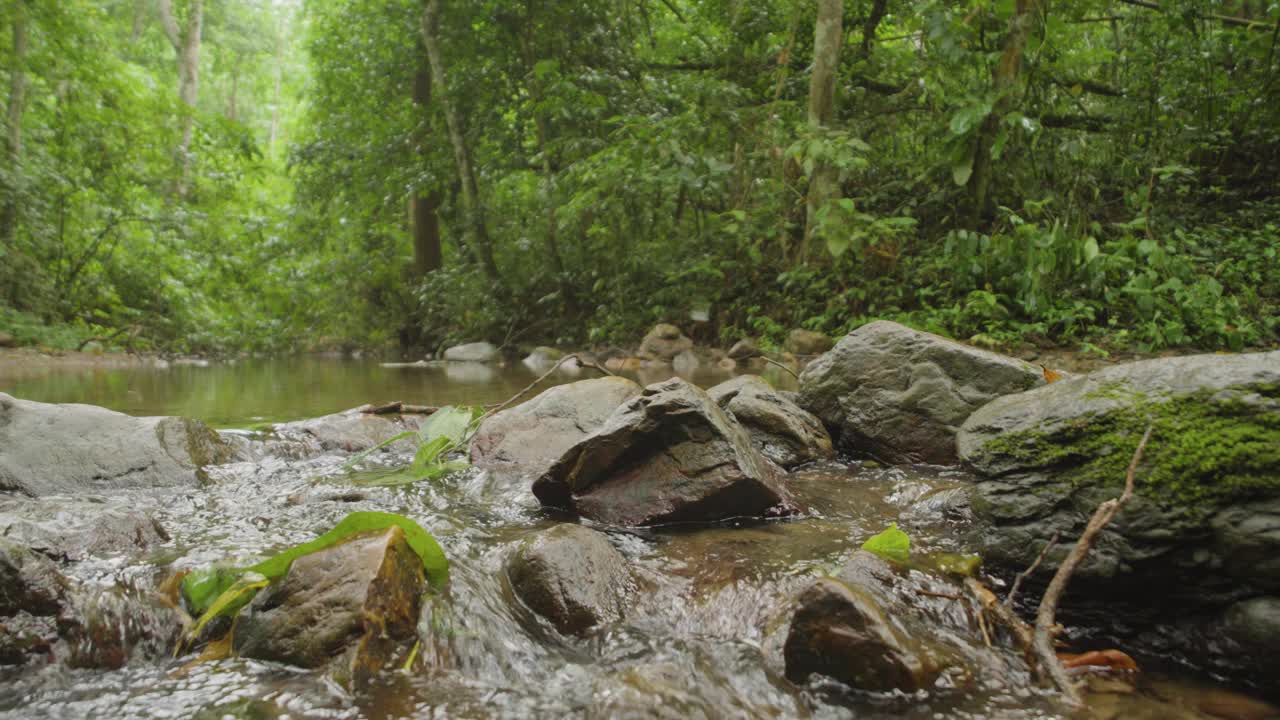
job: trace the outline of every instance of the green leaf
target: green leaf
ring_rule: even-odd
[[[222,592],[194,624],[188,635],[189,639],[197,638],[206,625],[215,618],[222,615],[233,615],[250,602],[258,591],[270,584],[270,579],[256,573],[246,572],[243,576]]]
[[[1083,244],[1083,254],[1085,262],[1086,263],[1092,262],[1100,253],[1098,243],[1096,239],[1092,237],[1088,237]]]
[[[973,158],[971,155],[952,165],[952,175],[954,183],[958,186],[965,186],[971,177],[973,169]]]
[[[887,529],[869,539],[863,544],[862,548],[888,559],[899,562],[905,562],[910,556],[910,540],[908,535],[897,527],[896,523],[892,523]]]

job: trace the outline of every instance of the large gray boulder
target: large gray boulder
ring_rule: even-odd
[[[529,609],[546,619],[564,634],[581,634],[593,627],[622,619],[633,583],[625,558],[611,545],[605,534],[574,524],[563,524],[525,540],[506,562],[506,573],[514,593]]]
[[[642,388],[631,380],[619,377],[607,377],[580,381],[549,388],[531,400],[495,414],[481,424],[471,442],[470,455],[472,463],[479,467],[517,476],[530,482],[544,474],[568,449],[587,435],[602,426],[622,403],[640,394]]]
[[[533,485],[533,492],[545,506],[565,509],[600,522],[623,526],[642,526],[685,521],[717,521],[733,517],[790,514],[795,506],[781,481],[783,471],[754,448],[744,428],[724,412],[706,392],[681,379],[675,378],[646,387],[641,395],[621,405],[602,427],[570,447]]]
[[[492,363],[497,362],[500,358],[499,350],[492,344],[487,342],[476,342],[450,347],[444,351],[443,358],[448,361],[463,362]]]
[[[956,432],[973,411],[1002,395],[1023,391],[1044,383],[1042,372],[1025,362],[975,348],[887,321],[876,321],[855,330],[806,367],[800,378],[799,405],[817,416],[829,427],[840,450],[867,454],[892,463],[954,463],[957,459],[954,442]]]
[[[639,349],[638,356],[643,359],[671,363],[678,355],[693,348],[693,341],[684,335],[678,327],[665,323],[660,323],[652,328],[643,339]]]
[[[231,450],[212,429],[198,420],[176,417],[134,417],[95,406],[74,404],[59,405],[20,400],[0,392],[0,491],[16,492],[32,496],[110,491],[125,488],[195,486],[201,482],[201,468],[230,460]]]
[[[409,545],[402,529],[394,527],[357,536],[340,544],[295,560],[284,578],[261,592],[237,621],[234,639],[237,652],[245,657],[281,662],[306,668],[319,668],[337,660],[339,674],[360,684],[382,669],[401,663],[415,642],[417,620],[426,583],[422,561]]]
[[[755,446],[769,459],[785,468],[832,457],[834,453],[831,438],[820,421],[770,385],[758,375],[742,375],[722,383],[708,390],[710,396],[746,428]]]
[[[1063,538],[1042,567],[1056,568],[1098,504],[1120,494],[1131,456],[1148,423],[1154,431],[1137,474],[1136,495],[1103,532],[1085,563],[1074,573],[1072,591],[1077,598],[1162,606],[1170,617],[1220,614],[1226,607],[1252,598],[1280,597],[1280,351],[1245,355],[1206,355],[1141,361],[1068,378],[1028,392],[998,399],[973,414],[963,426],[957,442],[962,459],[978,475],[972,508],[982,524],[981,541],[987,561],[1012,570],[1027,567],[1056,532]],[[1271,657],[1280,656],[1280,635],[1261,640]],[[1255,654],[1241,654],[1244,664],[1259,658],[1256,639],[1249,639]]]

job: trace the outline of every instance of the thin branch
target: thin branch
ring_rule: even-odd
[[[1149,425],[1135,451],[1127,472],[1124,490],[1119,497],[1102,503],[1095,511],[1075,545],[1055,574],[1042,598],[1036,618],[1034,644],[1042,672],[1046,673],[1064,694],[1069,703],[1078,707],[1083,705],[1083,700],[1077,688],[1071,682],[1061,662],[1057,657],[1053,644],[1056,611],[1073,573],[1083,563],[1100,533],[1134,494],[1136,472],[1154,428]]]
[[[612,372],[592,361],[583,359],[577,354],[569,354],[562,358],[551,368],[529,385],[505,401],[493,407],[483,414],[475,423],[478,427],[479,423],[506,408],[531,391],[556,371],[566,362],[570,360],[575,360],[584,367],[592,368],[609,376],[616,376]]]
[[[173,8],[172,0],[156,0],[156,5],[164,34],[176,51],[181,52],[183,44],[181,31],[177,23]]]
[[[1041,551],[1033,563],[1027,568],[1016,576],[1011,589],[1004,601],[1004,605],[1009,608],[1012,608],[1017,594],[1023,581],[1032,574],[1042,563],[1048,554],[1057,543],[1060,537],[1060,532],[1055,532],[1053,536]]]

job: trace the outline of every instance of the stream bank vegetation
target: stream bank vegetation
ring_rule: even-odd
[[[632,342],[655,322],[693,319],[695,340],[728,344],[747,334],[775,346],[795,326],[837,335],[878,316],[993,345],[1064,345],[1151,350],[1189,346],[1238,351],[1280,338],[1280,204],[1275,198],[1280,160],[1280,7],[1242,0],[926,0],[764,0],[593,0],[571,3],[441,3],[434,0],[14,1],[0,9],[0,69],[6,113],[0,181],[0,331],[16,342],[71,350],[94,338],[105,348],[209,353],[350,347],[435,349],[460,341],[566,344]]]

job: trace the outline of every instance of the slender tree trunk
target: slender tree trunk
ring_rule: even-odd
[[[842,23],[843,13],[843,0],[818,0],[818,10],[815,24],[814,61],[809,94],[808,121],[811,128],[818,129],[829,125],[834,111],[836,80],[843,35]],[[828,163],[820,162],[815,164],[808,191],[805,237],[800,249],[800,262],[805,263],[816,226],[816,217],[819,209],[839,192],[837,172]]]
[[[23,120],[26,85],[26,63],[28,52],[28,19],[24,0],[17,0],[13,22],[13,63],[10,75],[10,89],[8,101],[7,154],[11,171],[17,176],[21,164],[23,153]],[[12,185],[0,211],[0,245],[7,247],[11,246],[16,235],[18,216],[17,188]]]
[[[410,201],[410,214],[412,233],[414,244],[414,274],[421,279],[429,273],[442,267],[442,253],[438,211],[440,205],[441,193],[435,188],[428,192],[416,191]],[[431,99],[432,87],[429,68],[420,68],[415,75],[413,90],[413,102],[424,116]],[[422,143],[427,138],[418,138]]]
[[[178,196],[185,196],[189,187],[191,162],[191,148],[194,132],[195,110],[199,95],[199,56],[202,34],[203,12],[203,0],[191,0],[185,28],[180,27],[173,6],[173,0],[157,0],[157,7],[163,29],[176,54],[180,98],[185,107],[182,122],[182,137],[178,149],[178,155],[181,168],[181,178],[178,188]]]
[[[440,0],[426,0],[422,21],[422,32],[431,71],[433,92],[443,109],[460,182],[469,243],[479,260],[483,271],[490,280],[496,284],[501,281],[493,254],[493,250],[487,231],[484,210],[480,200],[478,186],[470,153],[460,115],[452,101],[447,82],[447,76],[438,36]]]
[[[274,71],[272,113],[268,145],[268,154],[274,158],[277,141],[279,137],[281,96],[282,86],[283,40],[277,40],[276,66]]]
[[[238,96],[241,66],[241,60],[238,56],[232,70],[232,80],[227,112],[228,118],[233,121],[238,121],[239,117]]]
[[[135,46],[140,39],[145,28],[146,20],[146,9],[148,5],[148,0],[135,0],[134,3],[131,32],[130,37],[130,47]]]
[[[1027,40],[1044,0],[1016,0],[1015,11],[1009,22],[1003,41],[1001,57],[993,71],[993,85],[998,95],[998,99],[980,127],[976,138],[972,171],[968,183],[970,202],[967,226],[975,230],[992,214],[992,201],[990,189],[993,172],[992,149],[1005,116],[1013,109],[1015,102],[1013,91],[1018,81]]]

